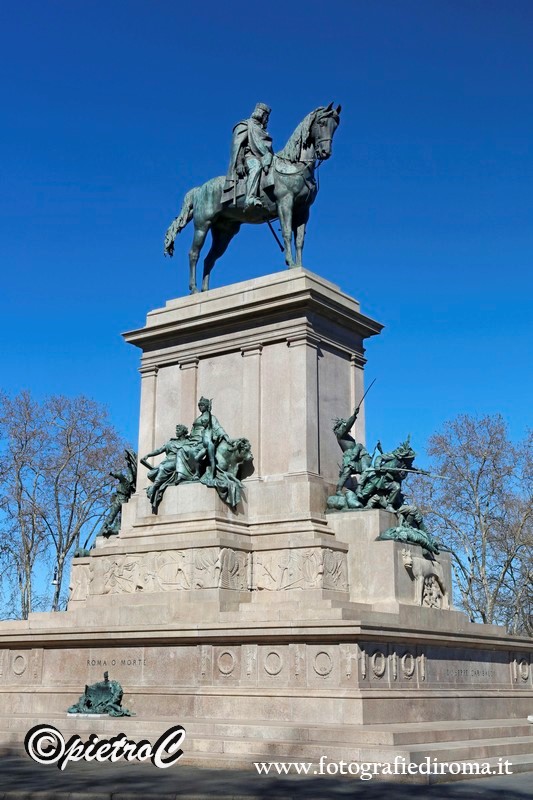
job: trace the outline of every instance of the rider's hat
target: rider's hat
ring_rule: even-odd
[[[271,113],[271,108],[267,105],[263,103],[257,103],[254,110],[254,114],[259,111],[261,112],[265,112],[269,114]]]

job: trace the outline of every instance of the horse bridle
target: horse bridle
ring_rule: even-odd
[[[285,157],[280,156],[276,154],[275,157],[283,161],[290,163],[314,164],[318,161],[318,166],[325,160],[317,156],[313,159],[305,159],[299,158],[297,162],[293,162],[289,159]],[[333,138],[333,134],[332,136],[322,138],[315,141],[315,151],[317,150],[317,146],[324,142],[331,143]]]

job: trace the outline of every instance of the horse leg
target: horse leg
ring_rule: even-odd
[[[291,246],[292,224],[293,200],[292,196],[288,194],[279,201],[277,206],[278,214],[281,226],[284,243],[285,259],[287,267],[291,268],[296,266],[293,259]]]
[[[304,212],[299,214],[299,215],[293,222],[293,231],[295,243],[296,257],[296,266],[302,267],[302,256],[307,222],[309,218],[309,211],[308,209]]]
[[[196,284],[196,266],[199,256],[201,250],[210,227],[210,223],[205,223],[204,225],[195,227],[192,245],[189,254],[189,265],[190,269],[189,288],[191,294],[198,291]]]
[[[211,271],[216,261],[223,255],[232,239],[240,229],[240,223],[227,223],[223,225],[219,224],[214,224],[211,229],[212,239],[211,247],[204,261],[202,291],[207,291],[209,287],[209,279]]]

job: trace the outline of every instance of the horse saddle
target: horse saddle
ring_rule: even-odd
[[[222,194],[222,205],[233,204],[237,205],[237,200],[246,196],[247,175],[245,177],[234,180],[226,178]],[[264,194],[271,196],[270,188],[274,185],[273,168],[272,164],[267,174],[262,169],[259,186],[259,195],[260,199]]]

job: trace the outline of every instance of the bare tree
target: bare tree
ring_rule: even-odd
[[[46,541],[44,526],[39,511],[38,499],[42,480],[38,465],[39,455],[46,446],[47,435],[40,424],[39,406],[24,392],[13,401],[4,395],[0,399],[0,430],[3,447],[0,462],[0,510],[1,518],[0,557],[2,568],[2,582],[4,590],[11,591],[4,610],[8,616],[27,618],[34,605],[33,578],[36,561],[45,551]]]
[[[55,583],[51,609],[60,610],[67,560],[76,547],[87,544],[95,533],[108,507],[111,490],[110,470],[118,467],[121,461],[123,444],[107,419],[107,411],[89,398],[51,397],[40,404],[32,400],[28,392],[24,392],[14,398],[0,396],[0,445],[1,449],[0,488],[0,556],[7,581],[19,591],[18,613],[25,619],[35,607],[35,575],[38,564],[47,563],[54,571]]]
[[[428,526],[442,542],[453,550],[457,557],[454,568],[461,605],[473,621],[506,625],[510,632],[533,635],[532,603],[533,593],[533,439],[530,433],[525,441],[517,445],[510,442],[505,421],[499,415],[480,418],[462,415],[444,424],[442,431],[435,434],[429,439],[428,454],[433,460],[429,471],[445,476],[449,480],[431,480],[417,478],[412,484],[416,501],[425,515]]]

